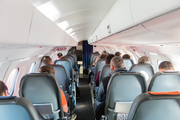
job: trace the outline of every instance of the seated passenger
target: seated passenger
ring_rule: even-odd
[[[66,94],[66,98],[64,93],[61,89],[60,87],[61,93],[61,97],[63,109],[64,112],[68,113],[68,109],[67,102],[69,100],[69,96],[70,95]],[[39,70],[40,73],[47,73],[55,75],[55,71],[53,67],[51,66],[42,66]]]
[[[95,114],[96,120],[100,120],[101,115],[105,114],[104,113],[105,103],[107,88],[108,83],[112,75],[116,72],[122,71],[126,72],[127,70],[126,71],[125,66],[122,58],[117,56],[116,56],[112,58],[110,63],[110,67],[112,72],[111,71],[110,76],[108,76],[102,79],[102,81],[99,86],[98,93],[96,99],[97,99],[96,104]]]
[[[124,59],[130,59],[131,58],[129,54],[125,54],[121,57]]]
[[[50,56],[43,56],[42,61],[41,61],[43,65],[54,65],[54,64]]]
[[[121,53],[120,52],[116,52],[115,55],[116,56],[121,56]]]
[[[111,59],[115,56],[112,54],[110,54],[106,56],[105,59],[105,64],[110,64]],[[96,86],[99,86],[99,79],[101,71],[98,71],[97,76],[96,74],[95,82]]]
[[[146,56],[143,56],[138,59],[138,64],[143,64],[147,63],[150,64],[150,58]]]
[[[58,59],[62,58],[60,57],[64,55],[62,53],[58,53],[57,55]]]
[[[159,68],[159,72],[173,71],[175,71],[173,66],[171,62],[169,61],[164,61],[160,63]],[[152,76],[147,82],[148,87],[149,85],[151,81]]]
[[[8,89],[4,82],[0,80],[0,96],[8,96]]]

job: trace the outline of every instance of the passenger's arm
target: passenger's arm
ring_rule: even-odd
[[[99,87],[96,99],[100,102],[105,101],[103,99],[104,93],[104,89],[102,81],[99,86]]]

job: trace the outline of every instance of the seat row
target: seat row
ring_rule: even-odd
[[[180,108],[180,72],[159,72],[154,75],[154,70],[152,65],[148,64],[135,64],[131,67],[129,72],[118,72],[112,75],[108,84],[106,95],[104,114],[100,119],[111,120],[153,120],[158,120],[162,119],[165,120],[172,119],[176,120],[180,119],[180,114],[179,116]],[[98,70],[97,71],[101,70],[100,80],[101,82],[102,78],[108,76],[110,72],[110,65],[104,65],[103,62],[105,60],[98,60],[94,71]],[[96,97],[94,93],[95,84],[92,84],[91,88],[92,100]],[[152,78],[149,87],[148,87],[146,82],[151,76]],[[95,77],[92,77],[91,83],[93,83]],[[175,90],[177,92],[171,92]],[[146,93],[150,90],[151,92]],[[125,65],[127,63],[124,61]],[[96,76],[96,71],[94,75]],[[131,60],[128,61],[131,62]],[[94,107],[94,102],[93,105]]]
[[[28,120],[51,119],[55,120],[60,119],[68,119],[67,114],[63,112],[60,88],[65,92],[69,94],[70,94],[70,101],[72,101],[72,103],[70,103],[70,111],[73,112],[75,108],[75,106],[73,106],[73,102],[72,95],[69,90],[69,84],[70,86],[74,85],[74,81],[78,79],[77,74],[79,72],[72,72],[75,67],[77,63],[76,59],[72,56],[76,56],[72,54],[68,55],[67,55],[72,62],[68,61],[58,60],[54,63],[59,65],[49,65],[52,66],[55,70],[55,76],[51,74],[45,73],[33,73],[24,75],[21,79],[20,85],[19,88],[19,97],[12,96],[8,97],[0,97],[0,110],[1,112],[0,119],[6,119],[10,120],[13,119],[24,120]],[[75,87],[73,87],[73,91],[75,94]]]

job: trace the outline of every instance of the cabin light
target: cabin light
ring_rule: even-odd
[[[72,27],[70,30],[69,28],[66,32],[69,34],[73,31]]]
[[[68,28],[69,24],[65,21],[62,22],[57,25],[62,29],[64,30]]]
[[[150,52],[151,55],[159,55],[156,53],[152,53]]]
[[[29,57],[30,58],[21,59],[20,62],[29,60],[31,58]]]
[[[36,8],[51,20],[54,21],[56,21],[60,16],[60,14],[57,9],[56,9],[51,1],[48,2],[38,7]]]
[[[43,57],[43,53],[42,55],[38,55],[38,57]]]

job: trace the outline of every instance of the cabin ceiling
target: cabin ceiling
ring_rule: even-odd
[[[107,13],[115,2],[117,0],[27,0],[30,2],[39,10],[55,23],[63,29],[69,34],[77,40],[80,41],[89,39],[89,38],[95,30],[102,20]]]

